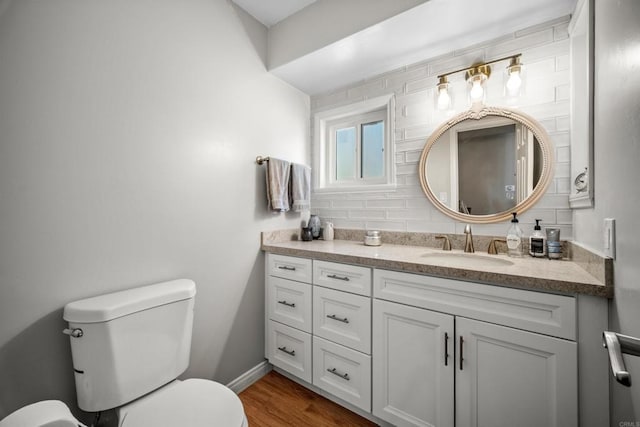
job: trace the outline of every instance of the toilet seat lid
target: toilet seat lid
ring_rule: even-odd
[[[245,418],[241,401],[236,394],[224,385],[212,381],[201,379],[190,379],[170,384],[120,409],[120,427],[169,427],[182,426],[187,427],[242,426]]]

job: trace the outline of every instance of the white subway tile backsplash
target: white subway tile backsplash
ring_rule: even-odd
[[[569,70],[570,64],[570,57],[567,53],[567,55],[561,55],[556,57],[556,71],[564,71]]]
[[[405,208],[405,200],[401,199],[376,199],[372,200],[366,200],[366,208],[387,208],[394,209],[398,208],[401,209]]]
[[[349,211],[349,217],[352,219],[386,219],[386,210],[360,209],[353,209]]]
[[[406,224],[407,231],[410,232],[435,233],[440,233],[451,234],[455,233],[455,222],[443,222],[419,221],[409,220]]]
[[[497,58],[518,53],[533,46],[546,44],[553,41],[553,29],[551,28],[550,28],[524,35],[502,43],[487,46],[486,51],[487,58]]]
[[[435,109],[435,90],[437,75],[466,67],[479,60],[489,60],[521,52],[526,71],[526,87],[515,108],[536,118],[548,133],[554,145],[556,161],[552,182],[543,196],[532,209],[520,215],[522,226],[531,231],[536,218],[542,219],[542,227],[561,227],[561,238],[572,239],[572,212],[567,204],[571,190],[570,163],[570,104],[569,42],[567,35],[568,16],[484,43],[480,43],[436,58],[400,68],[327,94],[313,96],[311,100],[312,114],[317,112],[385,94],[395,93],[395,160],[397,187],[393,191],[352,191],[344,193],[312,193],[312,210],[324,220],[330,220],[339,228],[419,232],[463,233],[464,223],[454,221],[435,208],[423,193],[420,183],[418,164],[424,146],[432,132],[454,115],[468,109],[464,73],[455,74],[449,77],[454,111],[442,112]],[[487,105],[506,105],[502,92],[503,81],[500,64],[496,64],[487,85]],[[510,223],[506,222],[498,224],[473,224],[473,230],[476,235],[504,235]]]
[[[405,161],[408,163],[418,163],[422,153],[422,150],[414,150],[412,151],[407,151],[405,154]]]
[[[377,230],[398,231],[406,231],[406,223],[402,221],[366,221],[366,229],[371,230]]]
[[[556,130],[559,131],[569,131],[570,129],[570,117],[568,116],[563,116],[559,117],[556,117]]]
[[[554,177],[557,179],[562,178],[566,178],[570,177],[571,172],[570,163],[566,162],[562,163],[557,161],[556,164]]]
[[[557,224],[569,225],[572,224],[573,211],[571,210],[557,210]]]
[[[567,177],[563,178],[559,178],[555,179],[556,187],[556,193],[561,194],[570,194],[572,190],[571,185],[571,181],[572,181],[570,177]]]
[[[570,98],[570,87],[569,83],[564,85],[560,85],[556,87],[556,100],[560,101],[561,100],[569,100]]]
[[[559,162],[570,162],[571,158],[570,156],[571,150],[569,146],[561,146],[556,148],[556,161]]]
[[[567,130],[566,132],[551,132],[550,131],[549,136],[556,148],[557,147],[566,147],[570,146],[570,134]]]

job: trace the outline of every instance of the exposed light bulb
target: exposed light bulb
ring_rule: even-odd
[[[507,78],[505,84],[504,91],[505,95],[513,100],[513,99],[517,98],[520,94],[523,83],[523,70],[522,65],[519,61],[519,56],[512,57],[509,65],[506,70],[507,71],[506,76]]]
[[[436,109],[443,111],[451,109],[451,97],[448,90],[449,86],[446,76],[439,76],[439,81],[437,86]]]
[[[520,70],[511,72],[508,80],[506,86],[509,92],[512,93],[516,93],[520,88],[522,83],[522,79],[520,74]]]
[[[470,90],[469,95],[472,101],[476,102],[482,100],[484,94],[484,90],[482,86],[482,78],[478,78],[473,80],[471,89]]]
[[[442,87],[438,89],[440,90],[439,91],[437,103],[439,111],[440,110],[446,110],[450,108],[451,102],[451,98],[446,87]]]

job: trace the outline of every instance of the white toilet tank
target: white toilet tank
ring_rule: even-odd
[[[195,283],[187,279],[180,279],[113,293],[69,303],[65,307],[63,316],[73,334],[70,338],[78,401],[79,406],[83,411],[96,412],[118,407],[154,390],[173,380],[186,370],[189,361],[192,331],[194,297],[196,292]]]

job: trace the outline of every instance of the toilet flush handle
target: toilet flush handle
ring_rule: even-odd
[[[79,328],[69,329],[67,328],[63,330],[62,333],[70,336],[75,338],[79,338],[83,336],[83,330]]]

